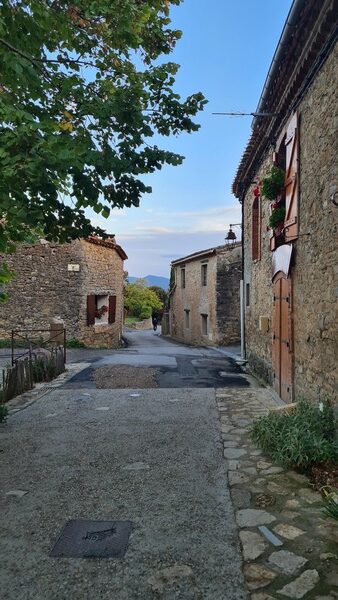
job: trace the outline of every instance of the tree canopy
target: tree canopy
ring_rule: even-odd
[[[168,297],[168,292],[163,289],[162,287],[154,285],[155,286],[149,286],[149,289],[153,291],[158,297],[159,299],[162,303],[164,307],[167,305]]]
[[[124,304],[129,314],[142,319],[149,318],[152,314],[162,310],[163,304],[159,299],[155,292],[140,283],[135,282],[126,285],[125,292]]]
[[[39,231],[46,239],[64,241],[93,233],[104,234],[101,230],[92,226],[84,211],[88,207],[107,218],[113,207],[138,206],[142,194],[152,190],[142,181],[142,176],[162,168],[164,164],[179,165],[184,157],[151,144],[151,139],[156,133],[166,136],[195,131],[200,127],[193,120],[206,102],[201,93],[195,93],[182,100],[173,88],[178,65],[172,62],[161,62],[161,56],[170,54],[182,33],[170,28],[169,5],[180,5],[180,0],[2,0],[0,8],[0,134],[0,252],[10,250],[14,244],[23,240],[29,231]]]

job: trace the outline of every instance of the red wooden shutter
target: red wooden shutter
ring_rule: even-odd
[[[298,150],[299,138],[298,117],[296,112],[290,120],[287,127],[286,139],[285,143],[286,149],[286,166],[285,189],[285,200],[286,212],[284,224],[285,228],[285,237],[287,242],[297,239],[298,235],[298,187],[299,183],[298,164]]]
[[[252,260],[260,260],[261,256],[260,257],[261,234],[260,230],[261,226],[260,207],[260,195],[254,199],[252,206],[252,224],[251,222],[252,228]]]
[[[95,324],[95,311],[96,309],[95,296],[96,295],[92,294],[87,296],[87,325],[89,326]]]
[[[108,321],[110,324],[115,323],[116,317],[116,296],[109,296],[109,310]]]

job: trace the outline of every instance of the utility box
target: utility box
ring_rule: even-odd
[[[259,319],[259,330],[265,333],[267,333],[269,330],[269,317],[267,316],[260,316]]]

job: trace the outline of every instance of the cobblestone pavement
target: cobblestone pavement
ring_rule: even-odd
[[[247,586],[251,593],[251,600],[270,600],[286,598],[312,600],[333,600],[338,598],[338,528],[335,521],[323,517],[320,494],[312,490],[308,480],[305,476],[274,464],[257,449],[250,439],[248,428],[253,419],[278,406],[268,389],[224,389],[216,391],[216,395],[220,418],[225,458],[227,462],[228,478],[232,500],[235,508],[244,561],[244,574]]]

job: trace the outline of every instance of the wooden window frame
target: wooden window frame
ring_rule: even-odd
[[[208,264],[206,263],[202,263],[201,266],[201,286],[203,287],[207,287],[208,273]]]
[[[261,260],[261,196],[256,196],[252,202],[251,213],[251,245],[252,261],[256,262]]]
[[[207,336],[209,331],[208,314],[203,314],[202,312],[201,317],[201,331],[203,336]],[[207,331],[204,331],[204,324],[206,325],[205,330]]]

